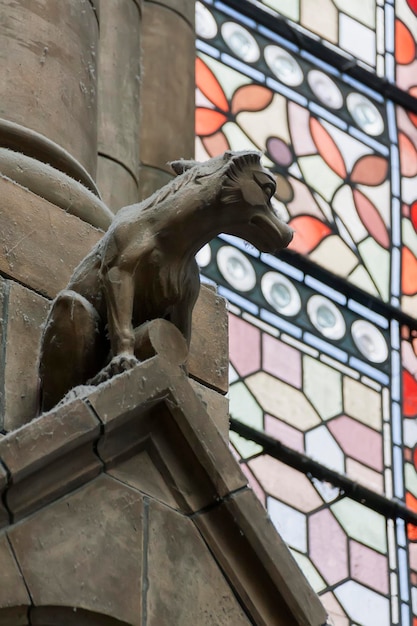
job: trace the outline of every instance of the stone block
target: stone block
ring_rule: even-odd
[[[142,546],[142,529],[143,507],[141,495],[110,477],[102,475],[83,488],[50,505],[12,528],[9,533],[10,540],[35,607],[73,607],[104,615],[102,623],[106,625],[105,616],[112,617],[132,626],[141,626]]]
[[[13,281],[4,281],[0,279],[0,287],[3,303],[2,345],[3,371],[1,383],[3,396],[0,405],[0,411],[4,430],[8,432],[14,430],[32,419],[38,414],[39,396],[39,382],[38,367],[40,340],[42,329],[49,307],[49,300]]]
[[[213,553],[243,603],[247,608],[255,623],[267,626],[323,626],[326,622],[326,614],[323,607],[299,568],[285,543],[277,533],[264,508],[251,490],[247,489],[234,494],[211,511],[195,516],[194,520],[203,537],[210,546]]]
[[[7,526],[10,521],[10,517],[9,513],[6,508],[4,502],[4,493],[8,484],[8,480],[7,473],[4,467],[0,461],[0,528]]]
[[[148,587],[145,591],[147,626],[173,625],[224,626],[249,626],[251,623],[246,616],[219,568],[191,520],[152,500],[148,506],[146,519],[148,542],[146,561],[147,570],[144,574],[148,581]]]
[[[16,616],[22,617],[27,614],[27,608],[31,605],[31,601],[25,585],[25,583],[14,555],[11,549],[7,535],[3,534],[0,538],[0,623],[1,626],[5,625],[27,623],[28,622],[15,621]],[[12,621],[10,612],[4,612],[8,608],[12,608],[16,611]],[[10,619],[9,623],[5,621],[5,614]]]
[[[102,236],[102,232],[50,203],[11,181],[0,176],[0,219],[2,226],[0,233],[0,272],[48,297],[54,297],[58,291],[65,287],[75,267]]]
[[[15,519],[19,519],[95,476],[100,472],[102,466],[94,451],[94,445],[100,434],[100,422],[81,400],[76,400],[36,419],[22,428],[10,434],[0,441],[0,457],[11,476],[11,483],[5,497],[9,509],[13,514]]]
[[[200,383],[194,380],[190,379],[191,384],[196,394],[202,402],[211,418],[217,427],[223,437],[227,442],[229,439],[229,399],[215,390],[211,389]]]
[[[203,284],[193,314],[192,336],[189,356],[187,364],[190,375],[202,383],[224,394],[228,392],[228,322],[226,306],[226,301],[214,291]]]

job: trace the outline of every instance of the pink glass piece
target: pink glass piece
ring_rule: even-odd
[[[328,509],[324,509],[312,515],[309,520],[309,535],[310,557],[320,573],[330,585],[336,584],[348,576],[348,542],[345,534],[339,524]]]
[[[260,331],[249,323],[233,315],[229,315],[229,348],[230,360],[235,368],[241,376],[245,376],[260,369]]]
[[[389,590],[388,575],[388,565],[386,556],[378,553],[371,549],[351,539],[350,544],[350,557],[351,577],[356,580],[366,585],[383,594],[387,594]]]
[[[350,626],[350,622],[345,613],[333,594],[334,593],[328,592],[327,593],[320,595],[320,599],[329,616],[329,623],[339,626]]]
[[[356,189],[354,189],[353,194],[359,217],[370,234],[383,248],[388,249],[390,244],[390,237],[383,220],[377,209],[373,204],[363,193]]]
[[[288,105],[288,119],[291,132],[293,148],[298,156],[312,155],[317,153],[317,149],[309,132],[309,110],[297,104],[289,102]]]
[[[347,416],[342,416],[332,420],[328,424],[329,429],[344,451],[347,455],[378,471],[383,471],[383,460],[382,439],[379,433]]]
[[[301,355],[299,351],[288,345],[264,333],[262,338],[263,358],[263,369],[273,375],[299,389],[301,389],[302,383]]]
[[[270,415],[265,415],[265,432],[287,446],[299,452],[304,453],[304,447],[303,436],[300,431]]]
[[[275,498],[291,506],[299,511],[307,513],[316,509],[324,503],[307,477],[302,473],[271,457],[264,455],[256,458],[249,462],[250,467],[266,492]]]
[[[289,166],[292,162],[293,158],[291,151],[286,143],[282,139],[275,137],[270,137],[267,141],[267,148],[270,155],[276,163],[285,167]]]

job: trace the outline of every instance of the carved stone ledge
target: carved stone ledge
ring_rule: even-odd
[[[23,626],[30,624],[142,625],[146,614],[149,626],[163,623],[190,624],[226,626],[232,624],[266,626],[322,626],[326,619],[324,610],[252,492],[248,489],[242,472],[183,369],[158,355],[99,386],[93,393],[57,408],[0,440],[0,457],[10,473],[3,498],[19,521],[4,528],[12,549],[0,570],[0,626],[13,623]],[[14,591],[5,599],[1,592],[20,571],[31,599],[18,597]],[[77,608],[79,622],[72,621],[70,609]]]

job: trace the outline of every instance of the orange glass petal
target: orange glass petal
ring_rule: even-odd
[[[320,155],[331,169],[342,178],[346,178],[347,173],[343,158],[334,140],[316,118],[310,117],[310,129],[311,135]]]
[[[229,110],[228,102],[223,90],[214,74],[200,58],[196,58],[196,85],[207,98],[218,108],[226,112]]]
[[[210,136],[202,138],[203,145],[207,152],[211,157],[217,156],[230,149],[230,146],[227,139],[222,131],[220,131]]]
[[[238,88],[233,96],[231,104],[231,110],[234,115],[242,111],[260,111],[267,107],[271,102],[274,94],[268,88],[258,85],[246,85]]]
[[[416,53],[416,48],[414,39],[409,30],[401,20],[397,19],[395,23],[395,57],[398,64],[409,64],[414,60]]]
[[[301,254],[307,254],[317,247],[317,246],[324,238],[332,233],[330,227],[314,217],[302,215],[294,218],[288,223],[295,232],[293,239],[289,246],[290,249]]]
[[[405,417],[410,418],[414,418],[417,414],[417,382],[415,378],[407,370],[403,370],[403,413]]]
[[[373,155],[366,155],[358,160],[354,166],[350,177],[352,182],[372,186],[380,185],[386,178],[388,171],[388,163],[385,158]]]
[[[402,290],[405,295],[414,295],[417,291],[417,259],[407,246],[403,246],[402,251]]]
[[[417,512],[417,500],[410,492],[406,492],[405,500],[407,508],[414,512]],[[417,541],[417,527],[411,524],[407,524],[407,534],[410,541]]]
[[[414,177],[417,173],[417,152],[415,147],[411,140],[403,132],[399,132],[398,137],[400,160],[401,172],[403,176],[410,177]]]
[[[211,135],[220,129],[223,124],[227,121],[227,116],[224,114],[214,110],[201,107],[196,109],[195,118],[195,125],[196,135],[203,136]]]
[[[381,216],[373,204],[363,193],[356,189],[353,189],[353,196],[357,212],[362,222],[369,233],[379,245],[388,250],[390,243],[390,237],[384,222]]]
[[[416,201],[411,205],[410,212],[410,218],[414,228],[416,231],[417,233],[417,201]]]

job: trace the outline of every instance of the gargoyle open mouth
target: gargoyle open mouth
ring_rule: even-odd
[[[256,236],[252,238],[251,242],[257,247],[264,252],[274,253],[288,246],[292,239],[294,234],[291,228],[277,217],[270,215],[257,214],[250,221],[250,226],[256,229]]]

